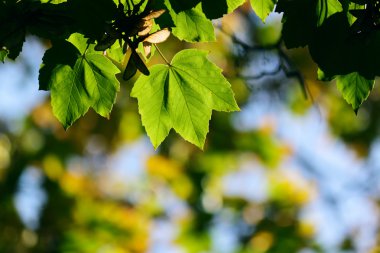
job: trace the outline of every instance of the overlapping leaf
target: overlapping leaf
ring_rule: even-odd
[[[380,53],[380,49],[378,46],[380,42],[380,31],[373,31],[364,35],[353,34],[345,13],[340,12],[333,15],[324,22],[322,26],[319,27],[315,33],[314,38],[309,45],[309,51],[314,60],[325,74],[328,78],[337,75],[345,75],[353,72],[357,72],[361,75],[370,80],[380,75],[380,63],[379,59]]]
[[[100,39],[106,30],[107,22],[110,22],[115,16],[117,12],[117,7],[113,0],[98,0],[95,2],[91,0],[68,0],[69,8],[75,20],[80,31],[88,37],[94,39]]]
[[[282,34],[285,44],[287,48],[293,48],[306,46],[313,38],[313,34],[317,26],[316,21],[316,5],[314,0],[278,0],[275,11],[278,12],[283,13],[283,25]]]
[[[212,110],[225,111],[234,111],[239,109],[234,99],[232,91],[228,82],[223,76],[220,69],[208,60],[206,52],[193,49],[189,49],[180,52],[174,57],[170,65],[157,65],[151,68],[151,76],[140,76],[133,89],[131,96],[138,98],[139,108],[143,124],[154,146],[158,147],[168,134],[172,127],[185,139],[201,148],[203,147],[208,129],[208,123],[211,117]]]
[[[238,7],[242,5],[245,1],[243,0],[218,0],[217,5],[214,0],[202,0],[202,9],[205,14],[207,18],[212,19],[220,18],[221,17],[225,14],[231,13],[233,11]]]
[[[51,93],[53,112],[66,129],[71,126],[76,120],[87,112],[91,106],[96,112],[105,117],[109,116],[116,98],[116,94],[119,89],[119,83],[115,76],[120,71],[109,59],[102,55],[95,53],[91,50],[86,50],[83,46],[86,41],[82,36],[82,41],[79,36],[74,36],[71,40],[77,47],[68,42],[56,44],[53,48],[47,51],[44,57],[45,62],[40,72],[40,82],[47,81],[47,84],[39,84],[44,88],[50,89]],[[51,58],[58,53],[62,54],[66,54],[66,61],[45,61]]]
[[[193,8],[181,11],[177,13],[172,7],[169,1],[166,0],[165,3],[169,11],[169,13],[175,25],[172,31],[175,36],[182,40],[190,42],[201,42],[214,41],[215,39],[214,28],[212,22],[207,18],[203,12],[200,4]]]
[[[6,2],[2,1],[0,3],[0,49],[6,48],[7,52],[8,52],[7,57],[14,60],[20,53],[22,49],[23,44],[25,40],[26,30],[26,10],[24,2],[8,1]]]

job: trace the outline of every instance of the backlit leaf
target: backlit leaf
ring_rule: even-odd
[[[190,42],[200,42],[215,41],[214,27],[211,21],[207,18],[203,12],[200,4],[193,8],[176,13],[172,8],[168,0],[164,3],[166,3],[175,26],[172,31],[173,35],[182,40]]]
[[[108,58],[101,54],[93,53],[94,51],[85,49],[86,39],[77,36],[69,39],[74,42],[64,42],[53,44],[53,48],[47,51],[44,57],[45,63],[40,72],[40,81],[48,81],[47,85],[42,85],[43,88],[50,88],[51,92],[51,101],[54,114],[66,129],[72,125],[76,120],[87,112],[91,106],[96,112],[104,117],[108,117],[111,111],[116,98],[116,94],[119,89],[119,83],[115,75],[120,71]],[[65,55],[64,61],[47,61],[58,55],[58,51],[60,55]],[[79,47],[78,51],[75,46]]]
[[[115,75],[119,73],[119,69],[108,59],[102,55],[96,54],[89,54],[85,56],[83,65],[85,73],[85,77],[84,84],[86,85],[86,89],[90,95],[91,101],[91,107],[99,114],[104,117],[108,118],[116,99],[116,95],[119,90],[119,83]]]
[[[338,77],[336,82],[338,90],[341,92],[344,98],[348,103],[352,105],[353,109],[357,112],[360,106],[368,97],[370,93],[374,86],[375,80],[369,80],[365,78],[356,72],[352,73]]]
[[[48,90],[50,89],[49,85],[53,69],[59,65],[68,65],[73,68],[75,64],[80,53],[76,47],[72,44],[66,41],[58,41],[53,43],[53,47],[47,50],[44,55],[42,61],[42,65],[39,72],[39,90]]]
[[[85,114],[90,107],[90,99],[82,83],[84,79],[84,73],[80,70],[83,68],[82,61],[78,61],[75,65],[73,70],[69,65],[59,65],[53,70],[49,86],[51,87],[51,101],[54,114],[63,125],[65,129],[72,125],[77,119]]]
[[[154,146],[158,147],[168,134],[171,128],[177,132],[185,139],[201,148],[203,147],[208,129],[208,123],[211,117],[212,110],[225,111],[235,111],[239,109],[234,99],[232,91],[228,82],[223,76],[220,69],[208,60],[206,52],[193,49],[188,49],[180,52],[174,57],[170,65],[156,65],[151,68],[151,74],[148,76],[140,76],[133,88],[131,96],[138,98],[139,108],[143,124]]]

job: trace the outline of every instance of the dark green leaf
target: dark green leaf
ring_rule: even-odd
[[[347,17],[344,13],[336,13],[324,22],[322,26],[318,28],[314,36],[314,39],[310,42],[309,47],[311,55],[320,68],[327,76],[331,77],[337,75],[345,75],[353,72],[357,72],[361,75],[368,79],[373,79],[380,74],[380,49],[378,46],[380,42],[380,31],[374,31],[365,35],[352,33],[348,22]]]
[[[10,2],[1,2],[0,9],[0,48],[4,48],[8,50],[8,54],[7,57],[14,60],[20,53],[22,49],[23,44],[25,40],[26,28],[26,23],[27,23],[23,6],[23,3]]]
[[[55,4],[51,3],[43,3],[45,4],[40,4],[35,7],[32,12],[28,14],[27,29],[29,33],[36,35],[43,38],[56,40],[60,38],[63,39],[67,38],[71,33],[75,32],[74,21],[68,8],[68,4],[66,3]]]
[[[178,14],[179,13],[184,11],[189,10],[197,6],[201,1],[202,0],[189,0],[185,1],[179,0],[169,0],[170,6],[173,11]]]
[[[43,60],[41,68],[39,72],[39,90],[48,90],[50,89],[49,85],[52,73],[54,68],[59,65],[67,65],[73,68],[75,64],[80,53],[78,49],[72,44],[66,41],[57,41],[53,42],[53,46],[48,50],[45,53],[42,60]]]
[[[101,39],[105,32],[109,22],[113,20],[117,14],[117,7],[113,0],[98,0],[95,2],[92,0],[68,0],[69,7],[74,19],[79,27],[81,32],[88,38],[97,39]]]
[[[276,12],[283,13],[283,26],[282,33],[285,44],[287,48],[291,48],[302,47],[306,46],[312,39],[315,30],[317,26],[316,7],[316,1],[312,0],[279,0],[276,6]]]
[[[237,8],[242,5],[245,1],[246,0],[218,0],[217,3],[213,0],[202,0],[202,9],[208,19],[214,19],[222,17],[224,15],[232,12]]]
[[[231,12],[244,3],[244,0],[217,0],[219,1],[211,0],[190,0],[186,1],[176,0],[169,0],[171,7],[177,14],[181,12],[189,10],[196,7],[201,2],[202,10],[203,12],[208,19],[216,19],[221,17],[226,14]]]

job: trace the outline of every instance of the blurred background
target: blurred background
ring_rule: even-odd
[[[378,136],[380,128],[380,96],[378,86],[356,115],[337,91],[334,83],[317,82],[317,70],[306,49],[286,50],[281,42],[281,15],[272,13],[264,25],[247,6],[242,6],[238,11],[214,22],[218,42],[192,45],[184,43],[172,38],[160,47],[168,59],[183,48],[199,47],[210,51],[209,58],[219,66],[231,83],[242,111],[234,113],[213,113],[206,144],[203,152],[172,132],[158,150],[154,150],[142,127],[136,101],[128,96],[134,81],[124,82],[109,121],[91,111],[66,132],[52,114],[48,93],[38,90],[38,71],[47,43],[29,36],[19,60],[0,64],[0,253],[38,252],[125,253],[273,253],[356,252],[371,253],[380,252],[379,230],[380,184],[380,140]],[[149,64],[158,64],[162,60],[156,55]]]

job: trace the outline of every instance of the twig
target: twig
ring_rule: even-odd
[[[161,51],[156,44],[153,44],[159,53],[160,55],[169,67],[170,65],[171,67],[171,65],[167,59],[165,57]]]

